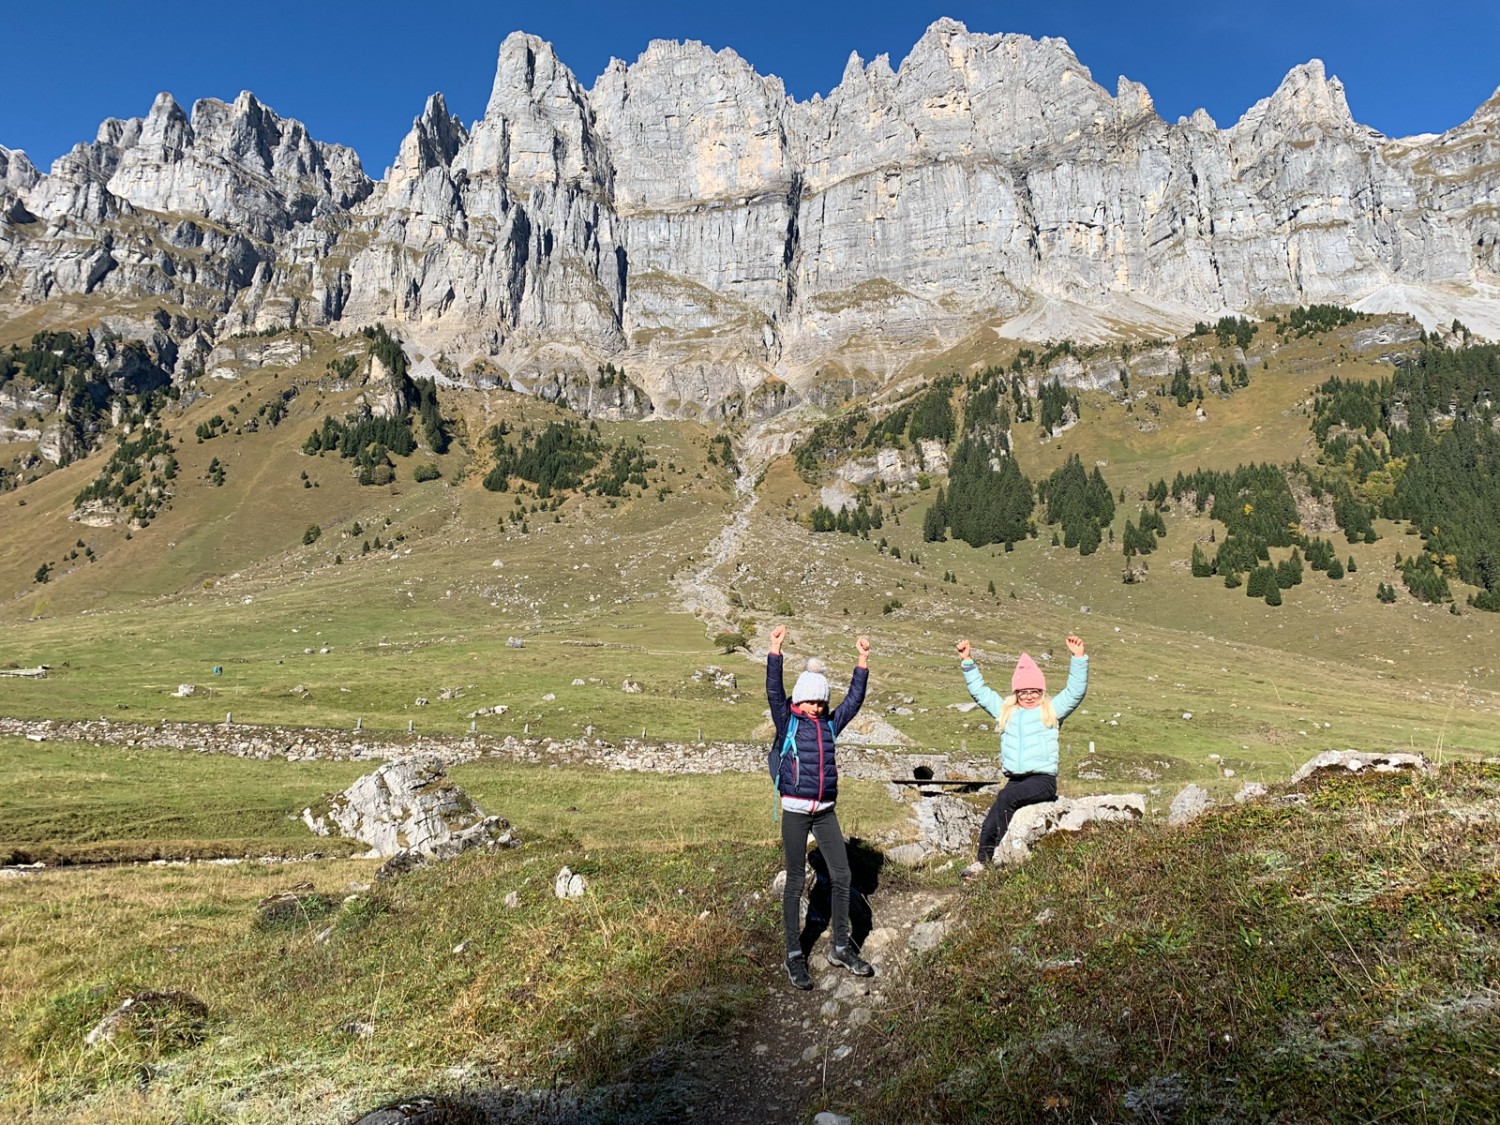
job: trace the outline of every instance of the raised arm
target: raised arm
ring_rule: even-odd
[[[1084,642],[1077,635],[1071,635],[1065,640],[1070,654],[1070,662],[1068,678],[1065,688],[1054,697],[1053,704],[1056,713],[1060,719],[1064,718],[1074,710],[1083,699],[1087,689],[1088,663]]]
[[[961,659],[961,667],[967,687],[973,699],[993,717],[998,718],[1004,701],[995,691],[987,686],[977,666],[972,660],[970,642],[965,638],[954,646]]]
[[[790,711],[783,680],[783,660],[782,647],[786,634],[786,626],[778,625],[772,631],[766,666],[766,693],[773,723],[777,728],[779,735],[785,725]]]
[[[862,705],[866,692],[868,677],[868,658],[870,650],[870,644],[866,637],[860,636],[856,642],[858,657],[848,693],[829,717],[835,732],[842,730],[856,716]]]

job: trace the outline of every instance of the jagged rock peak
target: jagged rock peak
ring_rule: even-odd
[[[0,191],[24,191],[37,183],[42,176],[22,150],[11,150],[0,145]]]
[[[1341,81],[1327,76],[1322,60],[1313,59],[1290,70],[1272,95],[1255,103],[1232,128],[1233,133],[1256,134],[1267,128],[1290,139],[1312,130],[1320,133],[1339,132],[1356,128]]]
[[[471,173],[495,175],[515,187],[553,187],[566,183],[587,189],[604,189],[610,181],[606,155],[593,139],[593,113],[585,92],[572,72],[559,60],[552,46],[536,36],[514,31],[501,44],[491,94],[483,115],[454,159],[454,167]]]
[[[386,179],[390,181],[398,177],[416,177],[433,168],[449,166],[468,137],[468,133],[459,119],[451,115],[442,93],[435,93],[428,98],[421,115],[413,119],[411,130],[403,141],[395,165],[387,170]]]

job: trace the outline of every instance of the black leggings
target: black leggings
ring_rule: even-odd
[[[1006,831],[1015,812],[1020,808],[1028,805],[1055,800],[1057,793],[1055,774],[1030,773],[1012,776],[998,794],[984,821],[980,832],[977,858],[980,863],[990,863],[995,850]]]
[[[781,827],[786,877],[782,906],[786,945],[789,954],[802,952],[800,933],[800,904],[804,888],[807,857],[806,839],[810,830],[827,865],[832,884],[832,936],[835,947],[847,946],[849,939],[849,914],[851,873],[843,834],[834,809],[816,813],[799,813],[782,810]]]

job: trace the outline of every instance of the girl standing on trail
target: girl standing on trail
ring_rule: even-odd
[[[860,957],[850,940],[849,915],[851,875],[844,838],[835,810],[838,778],[834,739],[858,713],[866,692],[870,644],[863,635],[856,640],[858,658],[847,693],[838,707],[829,714],[829,686],[822,660],[810,659],[795,683],[789,700],[784,687],[782,647],[787,629],[779,624],[772,632],[767,664],[766,693],[775,732],[769,763],[779,796],[786,878],[782,905],[787,954],[784,968],[794,986],[805,991],[814,987],[801,943],[799,910],[805,881],[806,844],[809,831],[814,835],[832,880],[832,947],[827,955],[828,963],[861,976],[874,976],[874,968]]]
[[[1058,733],[1062,721],[1079,705],[1087,690],[1088,662],[1083,641],[1072,634],[1065,641],[1071,655],[1067,686],[1058,696],[1047,698],[1044,676],[1032,657],[1021,654],[1011,680],[1012,695],[1003,698],[987,685],[972,658],[968,639],[956,643],[966,685],[973,699],[995,719],[1000,736],[1002,770],[1008,780],[997,796],[981,827],[976,861],[961,873],[966,880],[976,877],[992,859],[996,846],[1003,837],[1016,810],[1028,805],[1057,799]]]

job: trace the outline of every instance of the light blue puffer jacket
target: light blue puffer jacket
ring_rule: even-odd
[[[1000,734],[1001,760],[1003,771],[1008,775],[1035,773],[1057,774],[1059,765],[1058,736],[1062,722],[1080,703],[1087,690],[1088,656],[1071,657],[1066,688],[1051,699],[1058,721],[1058,728],[1043,726],[1040,707],[1015,709],[1006,727]],[[973,699],[993,717],[998,719],[1005,698],[986,685],[978,666],[971,662],[961,664],[967,688]]]

